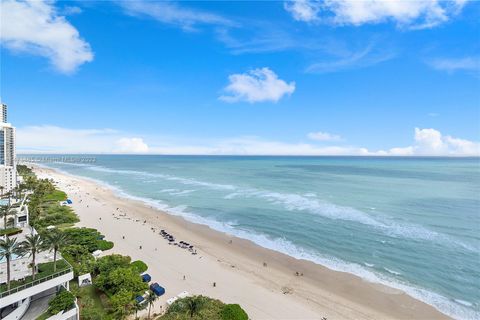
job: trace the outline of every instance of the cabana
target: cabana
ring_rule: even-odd
[[[136,302],[139,304],[143,303],[145,301],[144,297],[143,297],[139,295],[138,294],[135,298]]]
[[[161,295],[165,294],[165,289],[162,287],[157,283],[154,283],[150,285],[150,289],[158,296],[163,296]]]
[[[67,204],[72,204],[73,203],[71,199],[68,199],[66,200]]]
[[[143,282],[147,282],[147,283],[151,281],[151,276],[149,274],[145,273],[146,274],[141,275],[142,279]]]
[[[92,281],[91,274],[89,273],[81,275],[78,276],[78,283],[79,287],[87,286],[92,284]]]
[[[181,299],[184,298],[188,297],[190,295],[189,292],[185,291],[182,292],[176,296]]]

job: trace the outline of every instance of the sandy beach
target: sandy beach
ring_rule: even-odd
[[[95,182],[41,167],[33,167],[39,178],[52,178],[57,184],[58,188],[66,192],[73,201],[73,207],[80,218],[79,227],[94,227],[116,244],[114,248],[104,254],[115,253],[131,256],[133,260],[142,260],[149,265],[148,271],[153,280],[166,288],[166,294],[154,305],[157,312],[164,308],[166,300],[184,291],[194,294],[201,294],[216,298],[228,303],[238,303],[247,311],[251,319],[382,319],[442,319],[449,318],[432,307],[398,290],[381,285],[367,282],[356,276],[331,270],[311,262],[295,259],[283,254],[257,246],[249,241],[233,237],[213,230],[206,226],[190,223],[182,218],[165,213],[144,203],[120,197],[112,190]],[[197,255],[170,244],[158,233],[162,229],[175,236],[177,241],[183,240],[195,246]]]

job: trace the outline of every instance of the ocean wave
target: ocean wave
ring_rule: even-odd
[[[94,171],[110,173],[119,174],[123,174],[139,176],[160,178],[166,180],[179,182],[183,184],[189,185],[193,185],[206,187],[218,190],[235,190],[236,187],[232,185],[221,184],[206,182],[190,178],[184,178],[166,174],[152,173],[146,172],[144,171],[128,170],[112,169],[100,166],[88,166],[87,169]]]
[[[171,207],[157,200],[132,196],[122,192],[121,195],[134,200],[138,200],[163,211],[183,218],[190,222],[205,225],[217,231],[223,232],[244,239],[249,240],[258,245],[268,249],[282,253],[297,259],[301,259],[313,262],[326,267],[334,271],[345,272],[355,275],[369,282],[382,284],[403,291],[414,298],[433,306],[442,312],[456,319],[477,319],[480,314],[476,311],[461,303],[425,289],[417,287],[373,270],[372,269],[373,265],[367,269],[359,264],[347,262],[334,257],[322,255],[296,245],[284,238],[272,238],[266,235],[244,229],[238,227],[238,223],[234,221],[223,222],[188,211],[188,206],[181,206]],[[388,272],[394,274],[395,271],[384,268]]]
[[[417,299],[433,306],[442,312],[454,318],[463,319],[479,319],[480,313],[472,308],[472,304],[463,300],[456,300],[447,298],[437,293],[406,283],[399,279],[392,278],[388,273],[395,275],[400,273],[383,267],[387,274],[373,270],[374,265],[365,263],[366,267],[359,264],[344,261],[338,258],[322,255],[296,245],[290,241],[284,238],[274,238],[248,230],[239,228],[238,223],[234,221],[222,222],[209,217],[202,216],[189,211],[189,207],[185,205],[177,206],[172,207],[159,200],[135,196],[128,193],[116,186],[113,186],[104,181],[91,178],[86,178],[113,190],[120,196],[129,199],[140,201],[150,206],[173,215],[179,216],[191,222],[204,225],[218,231],[227,233],[237,237],[249,240],[258,245],[290,256],[299,259],[307,260],[324,266],[332,270],[354,274],[369,282],[378,283],[401,290],[404,292]],[[288,201],[293,208],[310,208],[311,204],[305,203],[297,207],[293,203],[291,197]],[[262,195],[266,197],[278,201],[282,194],[269,195]],[[245,194],[240,192],[233,196],[234,198]],[[63,171],[63,173],[74,176],[70,173]]]
[[[334,220],[342,220],[360,223],[376,229],[389,236],[397,238],[403,238],[432,241],[439,241],[463,248],[470,251],[478,251],[476,248],[443,234],[431,230],[422,226],[403,222],[397,222],[387,217],[383,217],[378,213],[373,217],[369,213],[350,207],[337,205],[317,198],[314,193],[307,193],[303,195],[291,193],[284,193],[254,188],[248,188],[227,184],[221,184],[203,181],[197,179],[181,177],[159,173],[151,173],[143,171],[118,169],[113,169],[101,166],[88,164],[82,164],[86,168],[93,171],[149,177],[159,178],[164,180],[178,182],[185,185],[204,187],[210,189],[231,192],[226,195],[223,198],[228,200],[243,197],[247,198],[251,197],[265,200],[276,205],[280,205],[285,209],[289,211],[297,211],[308,212],[326,218]],[[168,193],[173,196],[184,195],[193,191],[179,191],[176,193]]]
[[[285,209],[289,211],[298,211],[307,212],[334,220],[342,220],[360,223],[379,230],[386,235],[390,237],[432,241],[437,241],[462,248],[471,251],[477,252],[479,250],[461,241],[446,235],[438,233],[422,226],[409,223],[395,221],[378,213],[374,217],[370,214],[355,208],[337,205],[317,198],[314,193],[307,193],[303,195],[291,193],[283,193],[253,188],[248,188],[227,184],[221,184],[203,181],[197,179],[174,176],[169,174],[155,173],[133,170],[113,169],[97,165],[87,164],[79,164],[87,169],[94,171],[154,178],[181,183],[180,184],[203,187],[209,189],[224,191],[229,191],[230,193],[224,196],[224,199],[232,199],[240,197],[252,197],[265,200],[273,204],[280,205]],[[185,191],[179,190],[168,194],[172,196],[181,196],[192,192],[190,191]],[[67,165],[77,165],[69,163]]]
[[[397,276],[401,275],[403,273],[395,271],[386,267],[382,268],[389,273],[394,275]]]

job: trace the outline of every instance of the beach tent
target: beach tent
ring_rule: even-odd
[[[151,276],[148,274],[143,274],[142,276],[142,280],[143,282],[147,282],[147,283],[151,281]]]
[[[168,305],[172,305],[174,302],[178,300],[178,297],[173,297],[169,299],[168,298],[167,303]]]
[[[181,293],[176,296],[181,299],[186,297],[190,295],[189,292],[185,291],[181,292]]]
[[[157,283],[152,283],[154,284],[150,285],[150,289],[158,296],[165,294],[165,289],[162,287]]]
[[[73,203],[71,199],[68,199],[66,200],[67,204],[72,204]]]
[[[138,294],[135,298],[135,300],[138,301],[136,302],[140,304],[145,301],[144,297],[143,297],[139,295]]]

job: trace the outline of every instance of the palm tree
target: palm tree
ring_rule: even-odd
[[[202,305],[203,300],[202,302],[201,296],[195,296],[191,297],[187,297],[185,300],[187,307],[188,310],[190,314],[190,318],[193,318],[194,315],[197,314],[200,309]]]
[[[10,202],[8,205],[4,205],[0,206],[0,217],[1,215],[4,219],[4,229],[7,229],[7,226],[8,216],[14,215],[16,211],[12,210],[12,205],[11,207]]]
[[[148,314],[148,318],[146,319],[150,319],[151,308],[154,304],[158,297],[152,290],[149,290],[149,291],[146,297],[146,303],[147,303],[149,307]]]
[[[46,241],[46,245],[48,245],[49,249],[54,251],[54,272],[56,272],[57,252],[68,244],[68,238],[66,234],[62,232],[54,231],[47,236]]]
[[[144,304],[140,304],[139,302],[135,300],[134,305],[133,303],[133,308],[135,311],[135,319],[138,319],[138,311],[143,310],[145,308]]]
[[[0,239],[0,259],[1,261],[4,257],[6,259],[7,265],[7,290],[10,290],[10,264],[11,260],[14,255],[21,255],[22,253],[22,249],[19,243],[17,243],[17,238],[9,238],[8,235],[4,241],[4,239]]]
[[[25,237],[25,239],[22,243],[22,248],[24,252],[25,253],[29,253],[32,258],[32,279],[35,280],[36,254],[46,249],[47,248],[44,241],[41,238],[38,234],[33,235],[33,234]]]

